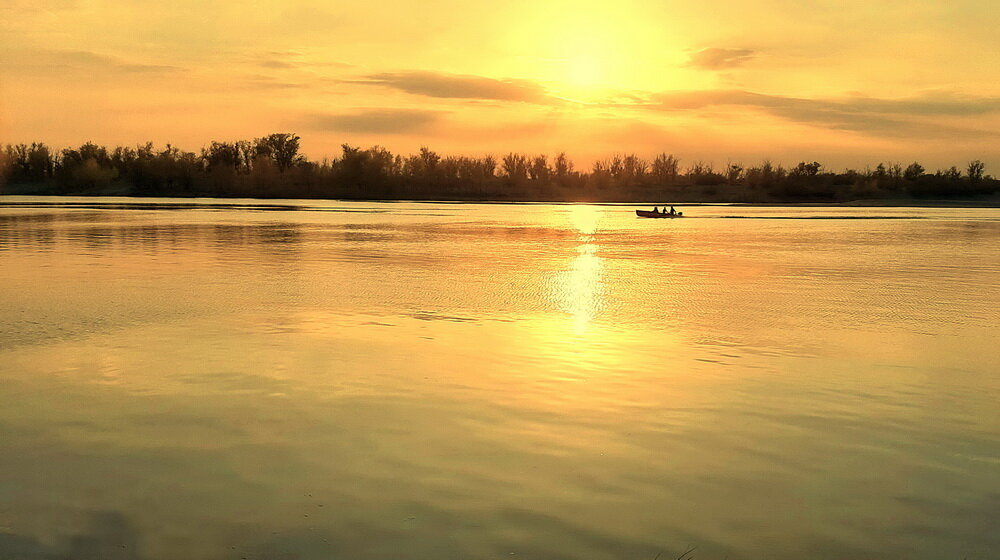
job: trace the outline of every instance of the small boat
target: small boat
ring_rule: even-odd
[[[637,217],[654,218],[676,218],[683,217],[683,212],[678,212],[674,214],[667,212],[657,212],[641,210],[635,210]]]

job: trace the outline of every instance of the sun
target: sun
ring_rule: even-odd
[[[533,8],[506,31],[502,40],[504,52],[513,55],[498,59],[496,73],[521,76],[542,83],[553,95],[580,102],[600,102],[627,91],[653,91],[667,89],[681,79],[686,79],[686,71],[677,66],[683,59],[684,36],[673,31],[655,16],[659,11],[624,9],[621,5],[593,0],[560,1],[534,3]]]
[[[587,54],[580,54],[568,58],[565,62],[563,82],[567,85],[576,88],[582,88],[591,89],[603,86],[607,83],[607,73],[604,62],[598,57]]]
[[[583,100],[600,99],[605,91],[631,87],[630,73],[624,67],[631,63],[637,50],[630,35],[630,27],[611,25],[597,14],[576,13],[554,29],[550,29],[541,39],[535,39],[540,60],[547,62],[548,69],[542,70],[543,77],[556,92],[570,98]]]

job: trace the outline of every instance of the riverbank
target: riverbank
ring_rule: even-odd
[[[0,200],[22,197],[71,198],[97,198],[106,197],[148,200],[171,200],[179,198],[221,200],[251,200],[264,202],[280,200],[315,200],[371,202],[460,203],[493,204],[574,204],[585,203],[607,205],[632,205],[647,206],[668,204],[690,206],[717,205],[740,206],[865,207],[1000,208],[1000,194],[973,199],[878,198],[835,201],[789,200],[751,201],[706,199],[699,200],[663,198],[654,200],[637,198],[602,200],[559,200],[526,198],[505,200],[470,198],[394,198],[318,197],[264,197],[220,196],[216,193],[181,193],[152,195],[135,193],[127,186],[116,185],[94,190],[71,192],[57,192],[53,185],[11,184],[0,189]]]

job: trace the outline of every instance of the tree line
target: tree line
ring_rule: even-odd
[[[931,172],[919,164],[880,163],[872,169],[833,171],[816,162],[802,162],[790,168],[769,161],[747,166],[732,162],[721,168],[705,162],[685,164],[666,152],[649,159],[633,154],[619,154],[597,161],[587,170],[579,170],[564,152],[552,157],[519,153],[480,157],[442,155],[425,147],[415,154],[400,155],[378,146],[363,149],[345,143],[337,156],[313,162],[300,153],[300,137],[290,133],[277,133],[250,140],[227,142],[213,141],[195,154],[168,144],[162,150],[149,143],[134,147],[109,148],[88,142],[79,147],[55,150],[43,143],[5,145],[0,152],[0,193],[49,194],[124,194],[138,196],[210,196],[221,197],[533,201],[671,201],[768,202],[835,201],[880,198],[977,198],[1000,192],[1000,181],[987,174],[980,160]]]

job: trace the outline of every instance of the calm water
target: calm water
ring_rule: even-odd
[[[693,546],[699,559],[998,558],[1000,552],[1000,209],[687,207],[685,220],[641,220],[631,206],[408,204],[228,201],[105,199],[40,199],[0,198],[0,558],[191,560],[240,559],[623,559],[674,558]]]

